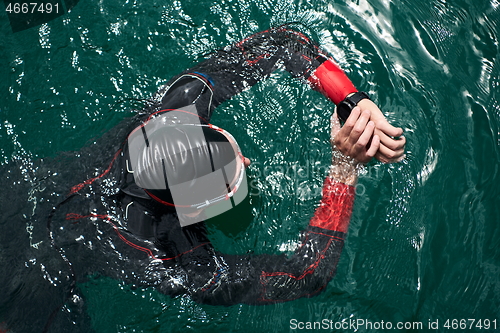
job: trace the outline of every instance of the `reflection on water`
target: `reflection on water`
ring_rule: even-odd
[[[451,318],[490,318],[498,314],[499,282],[499,214],[498,201],[500,124],[499,1],[384,1],[293,2],[280,0],[251,2],[242,0],[192,3],[186,1],[137,3],[97,2],[76,6],[68,15],[13,35],[6,21],[1,27],[4,47],[0,50],[3,100],[0,105],[0,161],[5,169],[1,202],[7,209],[1,220],[0,260],[3,267],[18,267],[1,273],[1,281],[8,281],[10,294],[0,294],[9,306],[23,306],[39,279],[64,287],[55,293],[49,288],[38,290],[55,309],[71,283],[69,267],[49,242],[44,218],[65,194],[45,191],[58,176],[77,178],[74,170],[45,169],[39,159],[64,151],[76,150],[119,122],[169,78],[203,58],[208,53],[260,30],[293,21],[333,54],[357,86],[371,94],[392,123],[404,128],[407,139],[407,160],[397,165],[370,164],[368,173],[359,181],[367,191],[358,197],[349,235],[337,275],[325,293],[317,297],[263,308],[244,306],[225,308],[202,306],[182,297],[171,299],[150,290],[133,290],[125,284],[96,276],[78,286],[82,297],[73,300],[60,310],[61,326],[86,312],[84,324],[100,332],[155,331],[167,323],[173,331],[220,327],[242,331],[265,330],[288,331],[290,318],[306,321],[356,318],[390,321],[423,321]],[[230,252],[290,252],[318,198],[311,195],[322,183],[321,167],[328,164],[328,119],[333,106],[318,94],[279,71],[269,79],[221,106],[213,121],[232,132],[253,164],[248,173],[259,194],[251,199],[253,221],[243,233],[220,232],[216,224],[211,232],[215,245]],[[38,323],[50,316],[50,307],[40,300],[41,313],[32,319]],[[286,171],[291,167],[315,169],[303,177]],[[15,276],[31,276],[23,282]]]

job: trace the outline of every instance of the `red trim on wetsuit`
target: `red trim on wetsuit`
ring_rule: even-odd
[[[74,194],[78,192],[87,185],[91,184],[98,179],[102,178],[103,177],[108,173],[109,173],[115,161],[123,149],[119,149],[115,154],[107,169],[99,175],[95,177],[87,179],[87,180],[83,182],[72,187],[69,194],[70,195]]]
[[[269,272],[262,271],[260,277],[260,281],[262,288],[261,297],[260,295],[259,301],[264,302],[280,302],[291,301],[303,297],[310,297],[316,294],[320,291],[326,287],[326,283],[322,285],[312,292],[308,293],[307,292],[288,299],[271,299],[266,296],[267,292],[267,288],[270,278],[277,277],[287,277],[291,280],[298,281],[302,280],[309,276],[313,275],[323,259],[325,258],[326,253],[331,245],[335,241],[334,237],[326,235],[330,238],[323,249],[317,251],[316,260],[307,267],[298,275],[288,272],[281,271]],[[333,274],[333,269],[330,274]]]
[[[112,220],[112,216],[108,215],[93,214],[93,213],[86,215],[82,215],[74,213],[68,213],[66,216],[66,220],[78,220],[88,218],[97,218],[102,220],[110,224],[119,238],[126,244],[131,247],[135,249],[143,252],[153,259],[156,260],[166,261],[176,259],[187,253],[192,252],[200,247],[211,244],[209,242],[202,243],[195,246],[188,250],[171,257],[158,257],[154,255],[151,249],[141,246],[129,240],[124,236],[123,236],[118,227]]]
[[[335,181],[329,177],[327,177],[324,182],[322,199],[319,206],[310,221],[310,226],[318,227],[324,229],[346,233],[348,229],[355,196],[355,191],[354,187]]]
[[[337,105],[342,101],[350,94],[358,91],[342,69],[330,58],[318,67],[307,80],[312,84],[313,88],[320,91],[324,95],[333,101]]]

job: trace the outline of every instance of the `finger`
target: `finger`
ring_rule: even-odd
[[[366,153],[366,156],[372,158],[375,156],[379,149],[380,145],[380,139],[378,135],[374,135],[371,143],[369,148]]]
[[[385,164],[390,163],[392,162],[384,155],[380,152],[380,147],[379,150],[375,155],[375,158],[381,162]]]
[[[363,133],[354,147],[354,152],[353,157],[359,161],[363,163],[367,163],[374,157],[378,150],[380,145],[380,140],[378,135],[374,135],[375,125],[374,121],[369,121]]]
[[[344,124],[344,125],[341,129],[347,133],[350,133],[355,125],[359,117],[360,117],[361,111],[359,107],[355,107],[351,112],[351,113],[348,118]]]
[[[356,154],[363,153],[363,155],[366,151],[373,134],[374,133],[375,125],[373,121],[369,121],[365,128],[363,132],[354,146],[354,153]]]
[[[398,137],[402,135],[403,133],[403,129],[401,128],[395,127],[390,124],[386,121],[382,122],[377,122],[377,128],[384,133],[389,136],[394,137]]]
[[[400,137],[399,139],[385,138],[384,139],[384,140],[381,139],[382,144],[388,148],[392,150],[399,150],[404,149],[406,142],[406,138],[404,137]]]
[[[377,152],[377,153],[375,156],[376,159],[385,164],[395,163],[400,162],[406,158],[406,154],[403,154],[397,158],[392,159],[388,159],[388,158],[380,154],[380,152]]]
[[[375,129],[375,134],[379,135],[381,143],[388,148],[392,150],[397,150],[404,149],[405,144],[407,139],[403,136],[399,137],[399,139],[395,139],[391,137],[386,135],[385,133],[380,131],[381,130]]]
[[[361,114],[356,122],[349,135],[349,140],[353,145],[357,143],[359,139],[364,132],[369,121],[370,115],[370,110],[366,110],[361,113]]]
[[[359,107],[355,107],[341,129],[331,137],[334,141],[334,144],[339,148],[342,153],[347,153],[348,147],[352,146],[349,137],[354,126],[360,115],[360,111]],[[339,122],[340,127],[340,123],[337,117],[333,121]]]
[[[391,163],[396,161],[400,159],[404,154],[404,149],[394,150],[392,150],[387,147],[381,143],[378,151],[375,157],[380,161],[384,163]]]

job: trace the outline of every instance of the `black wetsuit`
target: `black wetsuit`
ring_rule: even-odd
[[[320,210],[340,209],[333,219],[342,220],[342,227],[324,227],[328,221],[311,222],[303,234],[303,243],[292,256],[280,255],[230,255],[218,252],[207,237],[204,222],[181,228],[174,210],[153,200],[133,183],[133,177],[126,171],[127,147],[124,143],[107,168],[91,178],[73,187],[66,202],[53,211],[49,227],[55,230],[54,241],[70,262],[76,261],[83,265],[87,259],[94,263],[81,268],[74,263],[76,275],[90,273],[101,264],[106,265],[107,275],[143,286],[154,286],[163,293],[172,295],[189,294],[195,301],[212,304],[227,305],[239,303],[263,304],[313,296],[323,290],[335,272],[343,244],[347,224],[351,213],[353,193],[352,189],[338,196],[341,200],[333,205],[329,192],[332,185],[327,179],[322,205],[315,216],[321,215]],[[124,133],[134,128],[152,113],[194,105],[199,115],[209,121],[214,109],[224,101],[268,76],[281,65],[293,76],[304,80],[329,57],[313,42],[300,33],[286,28],[279,28],[257,34],[217,52],[205,61],[182,73],[158,91],[149,107],[120,131]],[[108,258],[100,258],[93,251],[97,246],[125,257],[127,262],[110,262]],[[86,237],[82,225],[90,233],[97,236]],[[71,208],[76,202],[79,208],[76,212]],[[64,236],[59,229],[64,224]],[[131,268],[120,267],[126,264]]]

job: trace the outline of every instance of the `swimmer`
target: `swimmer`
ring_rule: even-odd
[[[334,274],[346,234],[354,200],[357,166],[375,157],[384,162],[398,162],[404,155],[404,140],[401,129],[391,126],[378,108],[365,93],[360,93],[330,57],[305,35],[283,26],[256,34],[219,51],[201,63],[175,77],[154,96],[152,105],[137,118],[121,149],[103,177],[119,180],[120,190],[114,197],[123,212],[121,220],[100,212],[66,215],[75,221],[96,218],[114,225],[119,237],[114,243],[127,243],[136,256],[150,256],[150,260],[158,260],[167,271],[184,276],[182,284],[168,274],[150,283],[166,294],[189,294],[194,300],[205,303],[226,305],[239,303],[264,304],[312,296],[323,290]],[[336,113],[332,118],[332,168],[325,180],[320,204],[304,232],[304,241],[292,257],[273,255],[227,255],[215,250],[207,237],[203,220],[208,216],[207,211],[220,206],[233,207],[231,201],[241,189],[249,159],[244,157],[235,139],[228,132],[209,123],[214,110],[221,103],[265,78],[281,64],[295,77],[308,82],[338,105],[337,112],[345,123],[341,130]],[[72,193],[78,194],[90,185],[88,181],[73,187]]]
[[[260,304],[286,301],[315,295],[325,288],[335,272],[347,230],[352,209],[358,164],[366,163],[375,157],[384,162],[395,162],[403,158],[405,140],[400,129],[389,124],[378,107],[370,100],[367,94],[359,92],[335,62],[304,34],[283,26],[256,34],[219,51],[203,62],[175,77],[154,96],[152,106],[139,117],[112,166],[112,171],[105,176],[120,179],[121,187],[115,198],[125,213],[122,220],[114,222],[111,216],[90,213],[69,215],[74,219],[99,218],[127,231],[130,234],[119,233],[119,237],[132,247],[134,251],[158,261],[169,271],[183,276],[182,283],[168,274],[150,283],[166,294],[189,294],[194,300],[205,303],[227,305],[239,303]],[[336,113],[332,118],[331,140],[333,149],[332,168],[325,180],[320,204],[304,232],[303,242],[292,257],[273,255],[227,255],[215,250],[207,237],[204,223],[198,223],[211,216],[207,211],[225,205],[230,208],[234,205],[233,199],[243,186],[245,168],[251,163],[242,153],[236,141],[228,132],[209,123],[213,110],[224,101],[270,75],[280,64],[295,77],[306,81],[336,104],[338,115],[345,123],[341,130]],[[87,184],[81,184],[73,188],[73,193],[79,193]]]
[[[41,210],[45,203],[52,208],[46,223],[50,241],[42,243],[58,251],[66,267],[60,266],[49,275],[49,267],[43,267],[44,278],[50,275],[51,283],[39,288],[40,292],[53,295],[55,285],[65,289],[58,298],[75,301],[80,300],[77,284],[92,275],[103,275],[139,287],[154,287],[159,291],[170,296],[187,295],[197,302],[216,305],[249,304],[267,304],[314,296],[323,291],[334,275],[347,232],[355,195],[354,187],[359,166],[375,158],[385,163],[396,162],[404,158],[405,140],[400,129],[389,124],[378,107],[370,100],[368,95],[358,91],[340,68],[316,43],[303,34],[285,26],[258,33],[216,52],[206,60],[179,74],[158,90],[146,107],[135,116],[122,122],[95,145],[78,153],[77,168],[67,168],[48,177],[43,189],[47,195],[37,208]],[[309,84],[337,105],[337,111],[331,117],[332,166],[324,181],[321,201],[302,233],[302,243],[291,256],[272,254],[225,254],[214,248],[207,235],[204,219],[236,205],[245,195],[245,168],[251,163],[230,133],[210,123],[213,112],[223,102],[267,77],[281,66],[293,76]],[[49,314],[44,328],[63,325],[60,308],[46,306],[41,309]],[[61,193],[56,177],[78,178],[66,192],[64,199],[52,193]],[[23,316],[38,315],[41,310],[24,311]],[[82,177],[78,170],[91,170],[89,177]],[[55,262],[54,253],[47,252],[50,259],[41,262]],[[37,262],[26,263],[35,273]],[[70,321],[75,321],[76,308]]]

